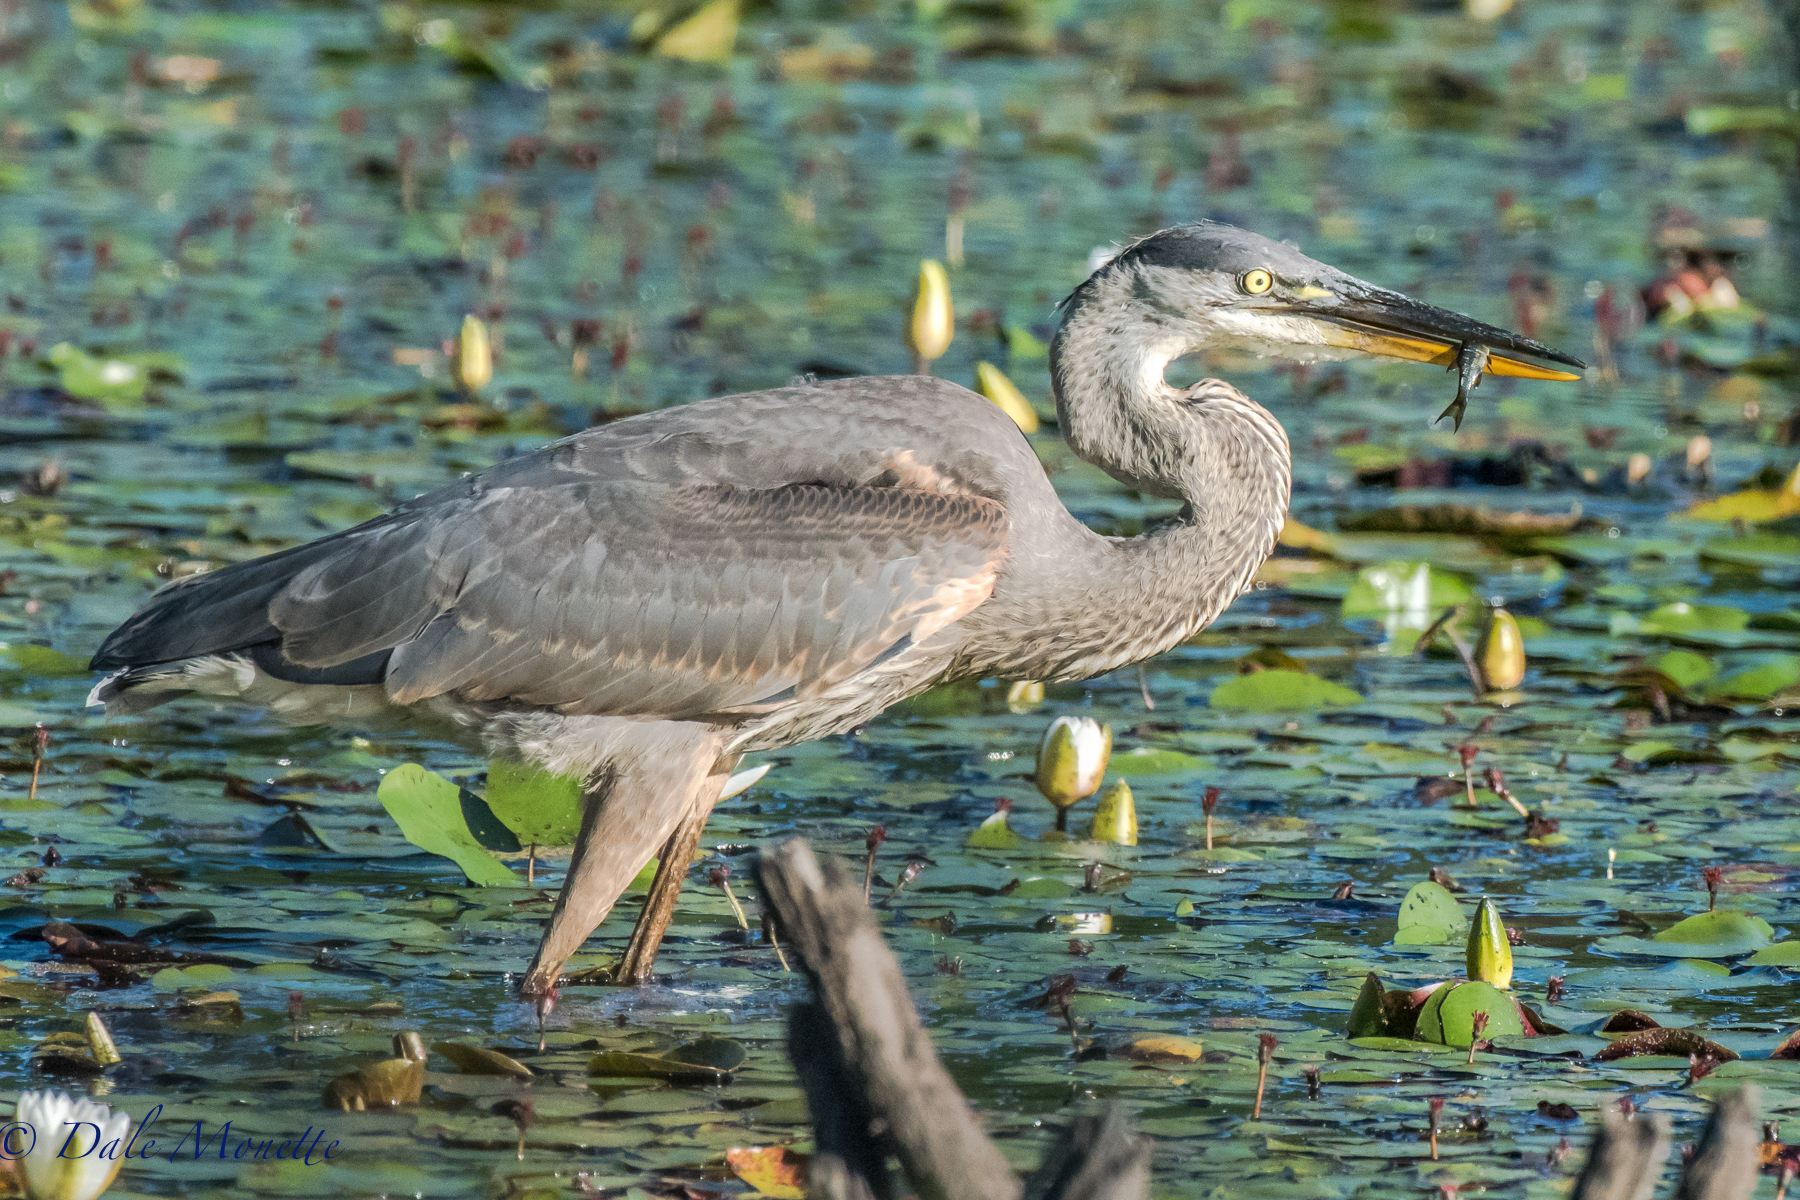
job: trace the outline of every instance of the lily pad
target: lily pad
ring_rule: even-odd
[[[410,762],[389,772],[383,779],[376,797],[394,818],[407,840],[429,853],[438,854],[455,862],[472,884],[487,886],[514,886],[522,882],[513,871],[489,855],[471,833],[463,815],[458,785]]]
[[[1488,1024],[1482,1037],[1488,1039],[1511,1035],[1523,1035],[1524,1027],[1516,1006],[1511,997],[1492,985],[1479,981],[1465,981],[1435,990],[1420,1011],[1416,1035],[1419,1040],[1467,1049],[1475,1040],[1474,1015],[1479,1012],[1488,1014]]]
[[[1217,686],[1211,693],[1209,704],[1216,708],[1255,712],[1295,712],[1362,703],[1362,696],[1351,689],[1308,673],[1286,670],[1265,670],[1236,676]]]
[[[1453,943],[1464,938],[1469,925],[1468,919],[1454,895],[1438,883],[1427,881],[1412,886],[1401,903],[1397,930],[1392,942],[1397,945],[1433,945]]]

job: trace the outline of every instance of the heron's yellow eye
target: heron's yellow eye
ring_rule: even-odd
[[[1262,269],[1254,269],[1244,274],[1240,282],[1243,290],[1247,293],[1255,295],[1267,292],[1273,285],[1273,277],[1269,271]]]

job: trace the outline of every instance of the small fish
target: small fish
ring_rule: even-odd
[[[1455,369],[1458,374],[1458,389],[1455,397],[1448,407],[1434,420],[1433,425],[1447,416],[1451,417],[1454,430],[1458,430],[1466,409],[1469,389],[1479,385],[1480,378],[1488,363],[1489,349],[1465,342],[1459,351]]]

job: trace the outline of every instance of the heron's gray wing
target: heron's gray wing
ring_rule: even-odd
[[[986,498],[895,489],[799,485],[760,490],[714,485],[669,488],[633,482],[569,484],[546,521],[534,504],[507,504],[500,495],[441,536],[401,573],[373,563],[334,563],[301,578],[270,607],[290,659],[322,666],[367,654],[373,647],[340,616],[379,610],[379,626],[416,625],[392,651],[385,682],[392,699],[404,703],[440,694],[551,707],[570,713],[677,716],[747,712],[819,693],[966,614],[989,595],[1005,552],[1007,524],[1002,506]],[[418,580],[403,603],[387,581],[396,576]]]
[[[396,703],[440,695],[560,709],[572,713],[682,717],[753,712],[818,693],[959,618],[987,598],[1005,555],[1008,525],[1003,507],[989,498],[893,488],[798,485],[763,489],[562,476],[530,486],[470,489],[286,554],[243,564],[164,592],[102,648],[96,666],[127,665],[262,646],[261,664],[277,644],[282,668],[319,682],[383,682]],[[337,678],[348,663],[369,678]]]

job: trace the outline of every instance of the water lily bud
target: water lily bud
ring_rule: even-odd
[[[19,1096],[14,1121],[39,1132],[28,1152],[12,1161],[28,1200],[92,1200],[108,1189],[124,1162],[122,1154],[104,1158],[99,1151],[109,1143],[125,1144],[131,1124],[129,1113],[113,1114],[108,1106],[55,1091],[24,1092]],[[66,1144],[69,1154],[61,1154]]]
[[[1102,796],[1090,827],[1089,839],[1130,846],[1137,845],[1137,827],[1134,798],[1127,782],[1120,780]]]
[[[1467,936],[1466,965],[1468,979],[1487,983],[1501,989],[1509,989],[1513,971],[1513,957],[1510,942],[1496,904],[1491,898],[1482,898]]]
[[[1111,730],[1090,717],[1059,716],[1049,725],[1039,748],[1034,780],[1041,793],[1059,810],[1064,810],[1098,789],[1110,758]]]
[[[1505,690],[1517,687],[1524,679],[1526,662],[1521,631],[1515,618],[1503,608],[1496,607],[1492,612],[1480,659],[1481,672],[1489,687],[1496,690]]]
[[[454,368],[457,381],[469,391],[477,391],[491,381],[493,373],[492,355],[488,333],[483,323],[472,315],[466,315],[456,345]]]
[[[1465,0],[1465,10],[1471,18],[1481,21],[1493,21],[1510,11],[1513,6],[1513,0]]]
[[[1686,449],[1686,464],[1691,469],[1698,468],[1707,462],[1712,453],[1712,443],[1706,435],[1697,435],[1688,442]]]
[[[1647,453],[1639,452],[1631,455],[1628,461],[1626,469],[1626,477],[1628,485],[1635,486],[1645,481],[1651,472],[1653,464],[1650,457]]]
[[[977,390],[1000,408],[1026,433],[1035,432],[1039,427],[1039,421],[1035,412],[1023,394],[999,368],[983,360],[977,364],[976,372]]]
[[[1796,506],[1800,506],[1800,464],[1797,464],[1793,471],[1788,475],[1780,491],[1781,509],[1785,512],[1789,511]]]
[[[947,350],[954,336],[954,313],[947,273],[938,261],[926,259],[921,262],[916,294],[907,328],[907,344],[922,362],[928,363],[939,357]]]
[[[1044,701],[1044,684],[1040,681],[1022,680],[1013,682],[1009,687],[1007,695],[1007,703],[1009,710],[1015,713],[1024,713]]]

